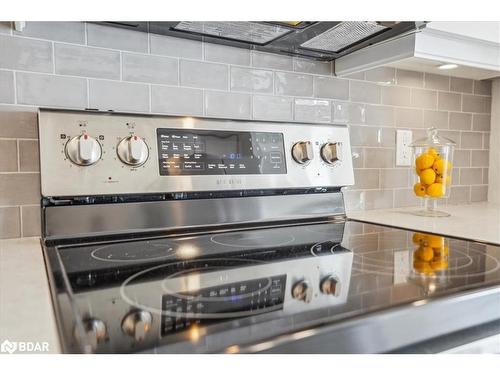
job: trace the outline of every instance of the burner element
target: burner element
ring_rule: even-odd
[[[175,250],[174,245],[170,242],[166,241],[148,242],[139,244],[134,242],[130,243],[121,243],[99,247],[92,251],[91,256],[95,259],[108,262],[126,262],[149,261],[171,257],[175,255]]]
[[[292,234],[264,232],[262,231],[258,233],[246,232],[226,233],[212,236],[210,240],[216,244],[230,247],[247,248],[249,249],[259,247],[275,247],[284,246],[296,241]]]

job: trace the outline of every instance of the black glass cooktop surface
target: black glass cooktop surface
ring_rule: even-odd
[[[275,338],[335,324],[339,322],[426,301],[434,301],[464,292],[482,290],[500,284],[500,247],[380,226],[348,221],[183,236],[105,243],[56,246],[45,249],[46,260],[52,273],[51,284],[63,347],[67,352],[187,352],[192,353],[258,351],[262,342]]]

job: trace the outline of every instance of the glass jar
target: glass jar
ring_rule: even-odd
[[[413,212],[415,215],[437,217],[450,216],[445,212],[437,210],[437,200],[449,197],[451,185],[453,162],[453,155],[455,144],[452,140],[439,136],[436,128],[429,128],[427,131],[427,137],[414,141],[410,146],[413,151],[413,190],[415,195],[423,199],[423,209]]]

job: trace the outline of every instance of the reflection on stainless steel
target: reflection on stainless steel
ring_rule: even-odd
[[[298,196],[293,195],[233,198],[132,203],[125,203],[118,205],[101,205],[55,206],[46,207],[44,224],[46,237],[50,238],[73,237],[81,235],[92,235],[118,233],[126,233],[173,229],[188,228],[199,226],[216,226],[231,224],[255,223],[264,219],[268,221],[308,219],[344,214],[342,193],[334,193],[310,194]]]

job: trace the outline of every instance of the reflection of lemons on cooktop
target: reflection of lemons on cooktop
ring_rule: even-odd
[[[443,236],[426,234],[417,232],[413,234],[412,242],[418,246],[413,253],[413,268],[415,272],[428,276],[432,276],[438,271],[442,271],[448,269],[449,265],[448,261],[449,249]]]

